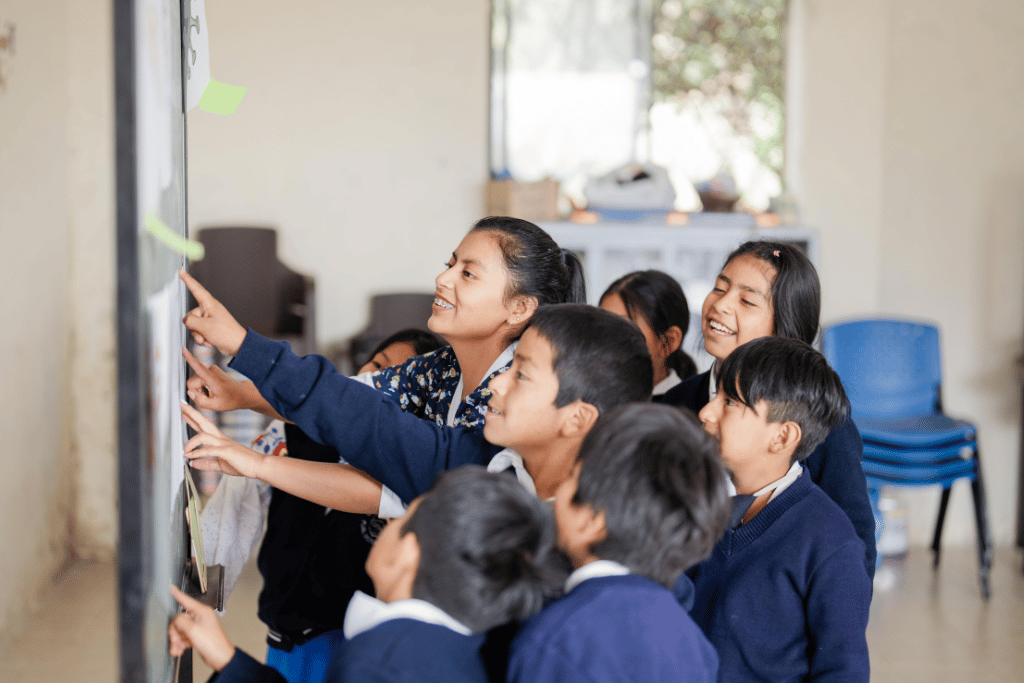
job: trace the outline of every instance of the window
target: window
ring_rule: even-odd
[[[585,179],[631,161],[649,161],[668,168],[677,194],[677,208],[686,211],[699,210],[700,203],[691,185],[725,170],[733,176],[746,206],[764,210],[769,198],[780,193],[783,164],[785,0],[494,0],[492,29],[491,172],[529,181],[549,176],[559,179],[568,195],[580,197]]]

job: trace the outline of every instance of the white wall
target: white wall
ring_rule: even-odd
[[[69,449],[71,403],[69,399],[70,340],[68,274],[70,260],[67,185],[68,152],[65,143],[67,97],[63,87],[41,88],[42,84],[66,82],[65,44],[69,32],[63,5],[17,0],[4,5],[0,19],[16,24],[16,56],[6,64],[6,85],[0,93],[0,230],[6,253],[4,267],[0,269],[0,288],[4,293],[5,334],[0,335],[0,373],[5,391],[0,392],[0,414],[4,415],[3,475],[0,479],[0,618],[0,639],[21,621],[37,595],[64,558],[69,529],[72,464]]]
[[[1010,543],[1014,533],[1018,473],[1020,388],[1013,363],[1024,347],[1024,54],[1024,5],[1014,0],[989,0],[966,7],[955,0],[870,0],[853,4],[839,0],[794,0],[799,32],[806,45],[799,86],[806,105],[800,153],[794,160],[807,222],[822,230],[825,323],[852,316],[878,314],[922,318],[936,322],[942,331],[945,406],[948,412],[977,423],[993,530],[997,542]],[[944,538],[951,542],[973,542],[974,532],[969,487],[955,487]],[[938,497],[934,489],[903,494],[910,508],[913,541],[929,543]]]
[[[211,42],[211,71],[217,80],[250,88],[235,116],[222,117],[196,110],[189,114],[189,221],[193,230],[216,225],[270,225],[278,227],[281,260],[317,278],[318,338],[322,344],[351,336],[366,324],[369,293],[433,290],[433,279],[469,226],[483,215],[483,186],[486,176],[489,27],[489,3],[478,0],[444,0],[428,3],[340,3],[329,0],[294,3],[283,12],[279,3],[262,0],[206,3]]]

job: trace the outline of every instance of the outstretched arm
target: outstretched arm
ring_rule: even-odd
[[[428,489],[439,472],[469,463],[486,465],[499,448],[487,443],[478,431],[465,428],[442,427],[404,411],[399,405],[371,387],[341,375],[327,359],[314,355],[297,357],[285,342],[273,342],[250,330],[231,364],[232,368],[249,377],[275,410],[293,422],[313,440],[333,446],[345,460],[389,488],[407,503]]]
[[[296,357],[286,342],[273,342],[251,331],[247,333],[221,304],[195,280],[182,271],[180,275],[200,305],[183,320],[198,342],[214,344],[223,354],[234,356],[231,367],[249,378],[277,413],[296,424],[314,440],[334,446],[345,460],[387,486],[407,503],[428,489],[439,472],[468,463],[486,464],[497,449],[486,442],[480,434],[467,429],[442,427],[404,412],[399,406],[365,384],[340,375],[332,364],[321,356]]]
[[[368,475],[346,464],[317,462],[294,458],[275,456],[261,453],[237,443],[222,434],[213,423],[194,408],[182,402],[182,413],[186,422],[198,433],[185,444],[185,457],[190,459],[193,469],[211,470],[263,480],[276,488],[323,506],[346,512],[365,514],[378,514],[382,486]]]
[[[281,674],[271,667],[259,663],[231,643],[212,608],[188,596],[172,585],[169,590],[186,611],[173,617],[168,628],[170,654],[176,657],[182,655],[187,648],[193,648],[210,668],[220,673],[215,679],[222,683],[287,683]]]
[[[252,381],[236,381],[216,365],[206,366],[184,347],[182,353],[186,361],[195,374],[187,380],[187,392],[189,397],[196,406],[203,410],[211,410],[219,412],[242,409],[249,409],[275,419],[283,419],[259,393]]]

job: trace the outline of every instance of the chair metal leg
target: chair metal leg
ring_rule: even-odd
[[[987,502],[977,448],[974,455],[976,474],[972,487],[978,538],[979,566],[979,577],[983,598],[987,600],[990,595],[989,575],[992,563],[992,544],[987,513]]]
[[[946,513],[951,491],[951,486],[943,487],[933,540],[931,547],[934,553],[933,568],[937,568],[939,566],[941,550],[941,537]]]

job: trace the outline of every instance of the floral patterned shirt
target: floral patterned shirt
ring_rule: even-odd
[[[400,365],[382,369],[372,376],[373,386],[399,403],[403,410],[414,414],[423,419],[430,419],[440,426],[445,425],[453,397],[461,378],[460,368],[453,349],[449,346],[424,355],[412,357]],[[490,395],[489,382],[510,367],[511,359],[490,372],[473,391],[463,397],[455,417],[454,426],[482,428]]]

